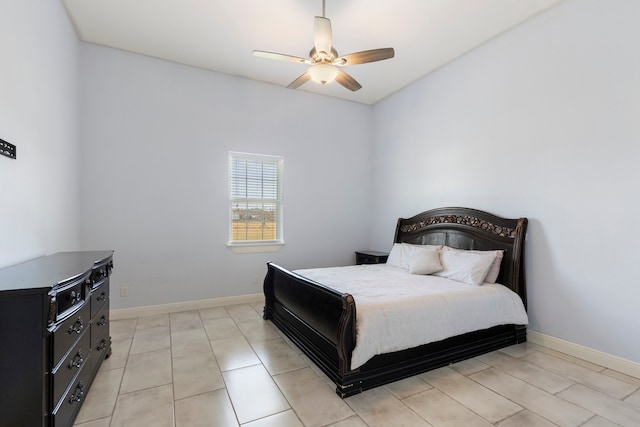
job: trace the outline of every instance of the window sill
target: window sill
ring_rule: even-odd
[[[262,253],[267,253],[276,252],[281,249],[284,244],[283,242],[270,242],[268,243],[230,243],[227,245],[232,252],[239,254]]]

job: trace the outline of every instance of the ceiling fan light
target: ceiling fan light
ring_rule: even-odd
[[[335,66],[328,64],[316,64],[311,66],[310,66],[308,71],[313,81],[323,84],[330,83],[334,81],[338,75],[339,71]]]

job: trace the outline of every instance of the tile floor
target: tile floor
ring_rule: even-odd
[[[262,304],[244,304],[111,322],[113,354],[102,366],[76,420],[76,427],[141,426],[207,426],[283,427],[304,426],[502,426],[640,426],[640,380],[530,343],[514,346],[378,388],[342,400],[334,392],[335,386],[268,322],[262,321]]]

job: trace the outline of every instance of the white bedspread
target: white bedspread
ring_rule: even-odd
[[[486,283],[481,286],[473,286],[435,276],[409,274],[407,270],[380,264],[296,270],[297,273],[339,291],[353,294],[356,304],[356,345],[352,354],[351,369],[356,369],[375,355],[409,348],[469,332],[504,324],[528,324],[528,318],[522,302],[518,295],[503,285]]]

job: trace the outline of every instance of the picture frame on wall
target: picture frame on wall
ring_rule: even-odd
[[[16,146],[2,139],[0,139],[0,154],[7,157],[14,159],[16,159]]]

